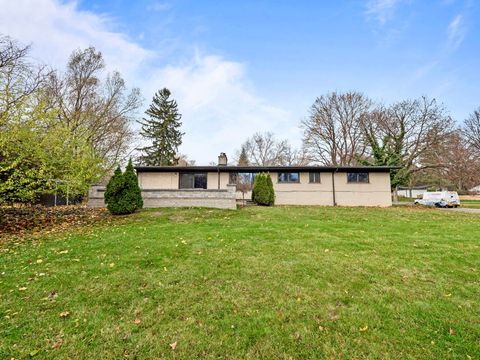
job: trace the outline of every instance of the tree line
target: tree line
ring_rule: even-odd
[[[480,184],[480,108],[476,110],[460,125],[456,124],[443,104],[424,96],[414,100],[404,100],[388,105],[376,103],[360,92],[333,92],[317,97],[310,109],[309,116],[302,120],[300,126],[303,131],[302,147],[294,150],[287,140],[277,140],[272,132],[255,134],[244,142],[236,156],[236,160],[239,165],[302,165],[313,164],[331,166],[347,166],[362,165],[399,167],[392,174],[392,186],[422,184],[434,187],[449,187],[459,190],[466,190]]]
[[[140,92],[136,88],[129,90],[119,72],[105,73],[105,64],[102,54],[93,47],[75,51],[71,54],[64,72],[31,61],[29,46],[25,46],[6,36],[0,36],[0,203],[33,202],[39,194],[55,190],[75,196],[85,194],[89,186],[108,174],[114,167],[128,155],[133,134],[130,124],[141,104]]]
[[[138,119],[143,100],[138,88],[129,89],[120,73],[115,71],[107,73],[104,58],[94,47],[73,51],[63,71],[39,64],[30,58],[30,49],[7,36],[0,36],[0,203],[33,202],[40,194],[56,191],[82,196],[92,184],[107,179],[118,165],[133,157],[136,164],[157,166],[190,165],[195,162],[178,153],[184,134],[181,130],[182,117],[170,91],[164,88],[157,92],[142,118]],[[375,102],[360,92],[333,92],[317,97],[310,109],[309,114],[300,124],[303,133],[302,146],[296,149],[285,139],[278,139],[272,132],[256,133],[244,141],[236,155],[237,165],[306,165],[311,164],[341,166],[362,165],[381,165],[399,167],[392,174],[392,186],[417,184],[466,190],[480,183],[480,107],[459,125],[454,121],[443,104],[427,97],[396,102],[388,105]],[[134,131],[132,126],[136,121],[141,129]]]
[[[148,165],[175,165],[183,155],[177,155],[183,133],[179,129],[181,124],[176,102],[172,100],[168,88],[157,92],[143,119],[138,121],[138,111],[144,103],[138,88],[128,89],[120,73],[116,71],[107,73],[105,61],[101,52],[92,47],[72,52],[63,72],[44,65],[40,65],[30,58],[30,46],[23,45],[7,36],[0,36],[0,203],[32,203],[42,194],[56,192],[72,197],[85,195],[91,185],[100,181],[105,181],[119,164],[124,164],[128,158],[133,156],[136,162]],[[143,147],[134,146],[140,137],[149,143]],[[142,127],[137,135],[132,126],[136,120]]]

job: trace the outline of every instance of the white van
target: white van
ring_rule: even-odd
[[[440,207],[456,207],[460,206],[460,201],[457,191],[451,191],[429,192],[428,191],[423,194],[423,198],[415,200],[414,203],[422,205]]]

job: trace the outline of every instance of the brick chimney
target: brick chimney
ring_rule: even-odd
[[[226,154],[223,152],[222,151],[218,157],[218,166],[226,166],[227,164],[228,159],[227,158]]]

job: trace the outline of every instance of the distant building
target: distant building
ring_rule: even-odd
[[[475,193],[480,194],[480,185],[478,185],[474,187],[470,189],[469,190],[469,191]]]

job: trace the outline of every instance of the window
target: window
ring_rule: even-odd
[[[299,183],[300,181],[299,173],[297,172],[290,172],[286,173],[279,173],[278,176],[278,183]]]
[[[356,172],[354,173],[347,173],[347,182],[350,183],[369,183],[369,173],[365,172]]]
[[[309,182],[312,183],[320,183],[320,173],[318,172],[310,172],[309,175]]]
[[[255,177],[255,173],[230,173],[229,176],[229,183],[232,184],[238,184],[253,185],[253,184]]]
[[[180,173],[179,188],[182,189],[207,189],[207,173]]]

